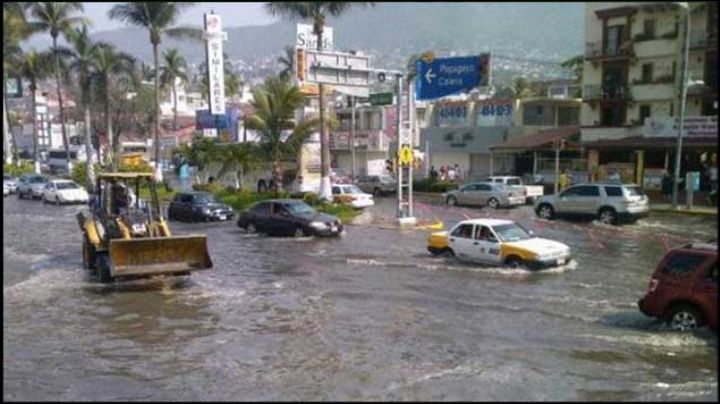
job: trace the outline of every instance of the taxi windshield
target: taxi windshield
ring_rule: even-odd
[[[497,234],[501,241],[510,242],[525,240],[532,238],[533,236],[529,234],[529,232],[522,227],[516,224],[512,223],[513,224],[507,224],[495,226],[493,228]]]

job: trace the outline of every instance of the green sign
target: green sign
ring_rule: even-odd
[[[371,105],[389,105],[393,104],[393,94],[391,91],[386,93],[378,93],[370,94],[369,98]]]

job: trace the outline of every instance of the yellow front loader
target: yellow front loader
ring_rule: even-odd
[[[211,268],[212,264],[207,247],[207,237],[203,235],[172,236],[168,226],[161,214],[155,184],[150,173],[106,173],[98,175],[94,197],[89,214],[79,213],[77,217],[83,236],[83,263],[86,269],[93,270],[99,279],[104,282],[116,280],[163,275],[185,275],[192,271]],[[139,196],[140,186],[147,186],[150,191],[150,198],[148,202],[141,200]]]

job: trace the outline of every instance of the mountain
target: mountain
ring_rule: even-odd
[[[411,54],[432,49],[437,56],[463,55],[491,51],[500,58],[516,59],[562,60],[581,53],[583,44],[584,3],[419,3],[375,3],[374,7],[354,8],[345,16],[328,18],[326,24],[334,29],[334,41],[336,50],[358,49],[373,57],[374,66],[384,68],[401,68]],[[227,27],[228,40],[225,44],[225,51],[231,59],[262,60],[273,63],[286,45],[294,45],[295,21],[284,20],[269,25],[255,26]],[[93,33],[96,39],[114,44],[121,49],[147,62],[152,62],[152,51],[146,31],[135,27]],[[176,46],[190,62],[199,62],[205,59],[204,43],[186,40],[180,41],[165,38],[160,50]],[[36,47],[42,43],[49,44],[49,34],[32,39]]]

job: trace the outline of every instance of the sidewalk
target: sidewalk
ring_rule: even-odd
[[[650,211],[653,212],[669,213],[680,214],[695,215],[708,216],[718,216],[718,209],[713,207],[705,206],[699,206],[695,205],[690,211],[684,204],[679,206],[677,210],[672,208],[672,204],[664,204],[650,203]]]

